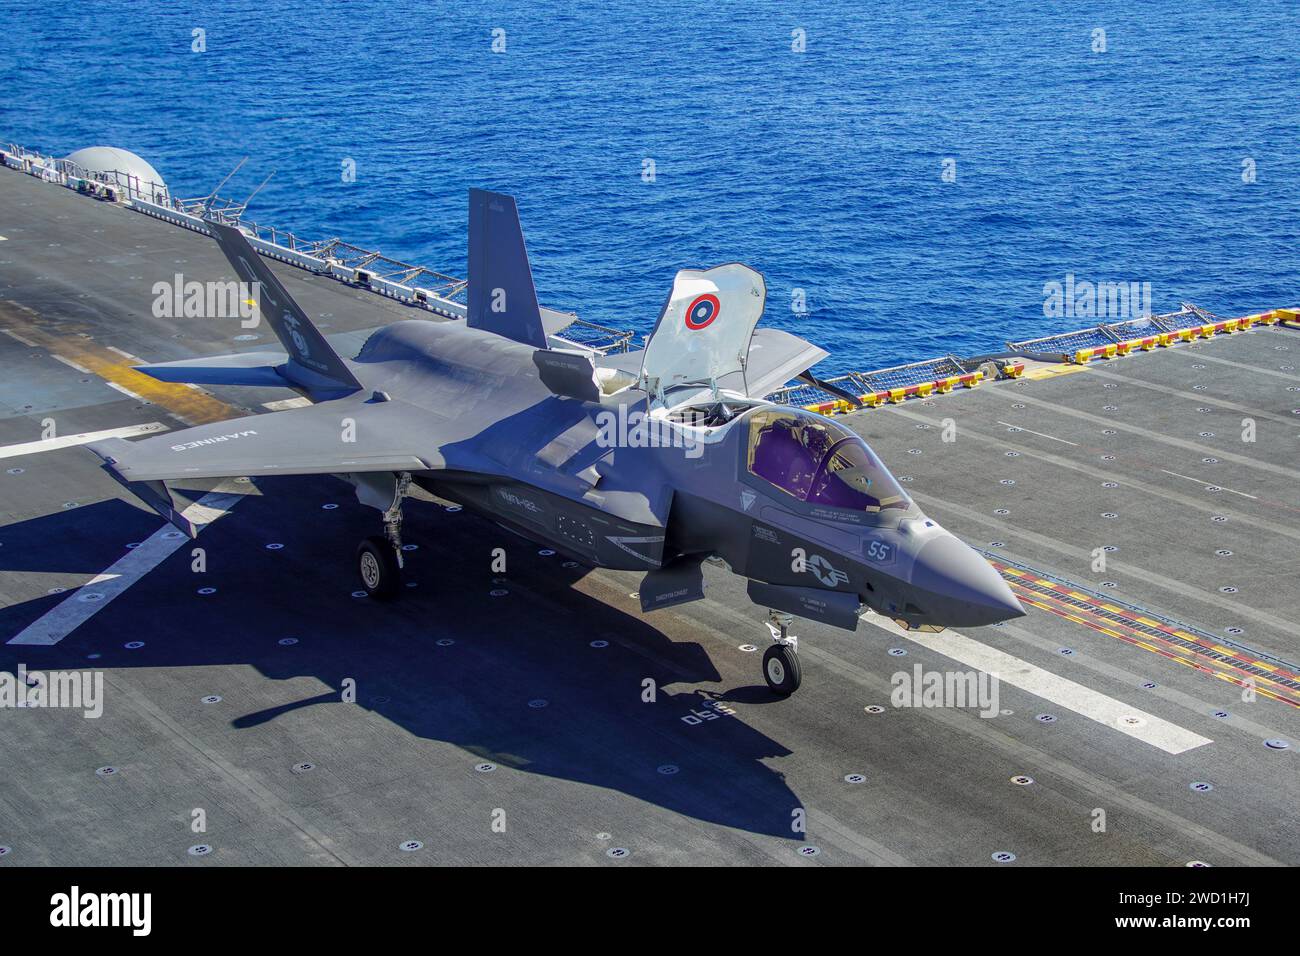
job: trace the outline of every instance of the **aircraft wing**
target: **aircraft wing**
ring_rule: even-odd
[[[436,438],[423,434],[420,426],[425,417],[419,409],[399,400],[362,402],[336,401],[203,425],[139,441],[108,439],[87,446],[104,460],[106,470],[123,483],[163,481],[186,478],[412,471],[434,467],[419,455],[421,443],[425,454],[436,454]]]
[[[134,370],[160,381],[209,385],[243,385],[273,387],[293,387],[294,383],[281,371],[291,359],[285,352],[254,351],[220,356],[185,359],[177,361],[133,366]]]
[[[724,381],[725,386],[739,389],[744,388],[750,397],[762,397],[780,387],[829,355],[827,351],[785,331],[774,329],[757,329],[753,334],[748,353],[746,370],[743,376],[735,373]]]
[[[751,397],[760,398],[779,388],[829,355],[827,351],[788,332],[776,329],[760,328],[754,330],[749,344],[745,370],[726,373],[717,380],[720,386],[743,392]],[[643,350],[599,356],[595,360],[597,368],[617,371],[635,381],[644,360]]]

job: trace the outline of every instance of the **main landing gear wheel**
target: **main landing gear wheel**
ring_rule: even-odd
[[[396,598],[401,590],[403,565],[401,532],[402,518],[402,504],[413,478],[408,471],[391,475],[391,500],[387,500],[388,486],[380,479],[377,484],[358,485],[358,497],[364,503],[379,507],[376,501],[388,503],[383,514],[385,534],[366,537],[357,548],[356,556],[358,569],[363,587],[369,596],[378,600],[390,601]]]
[[[789,696],[797,690],[801,682],[801,665],[795,648],[788,644],[774,644],[767,649],[763,657],[763,673],[770,690],[781,696]]]
[[[380,600],[392,600],[398,595],[401,584],[401,569],[396,551],[385,536],[375,535],[364,539],[358,547],[356,555],[362,584],[367,593],[373,598]]]

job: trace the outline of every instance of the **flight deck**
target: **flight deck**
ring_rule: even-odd
[[[0,710],[0,865],[379,864],[1192,865],[1300,865],[1300,480],[1300,331],[1278,322],[1083,364],[1026,361],[1024,374],[844,414],[837,420],[862,434],[924,510],[995,563],[1029,612],[1012,623],[932,634],[905,630],[870,613],[854,633],[797,620],[803,689],[781,700],[764,686],[757,662],[769,636],[739,577],[706,565],[707,599],[642,615],[636,574],[590,570],[427,494],[406,510],[406,594],[384,605],[358,591],[352,548],[376,523],[346,483],[325,475],[180,483],[204,529],[193,542],[138,504],[81,444],[85,435],[143,436],[300,402],[287,390],[169,385],[132,372],[131,365],[276,346],[270,332],[226,320],[154,317],[155,282],[230,279],[229,266],[209,237],[6,169],[0,176],[0,671],[102,671],[104,714],[34,707]],[[372,329],[425,313],[373,291],[277,262],[274,271],[343,355],[353,355]],[[997,673],[997,708],[893,705],[895,675]]]

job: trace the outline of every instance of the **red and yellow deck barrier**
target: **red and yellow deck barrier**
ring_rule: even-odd
[[[1256,325],[1272,325],[1281,322],[1300,326],[1300,309],[1277,309],[1266,312],[1189,327],[1168,332],[1162,332],[1116,343],[1076,351],[1068,360],[1074,364],[1084,364],[1097,359],[1109,359],[1130,354],[1135,351],[1150,351],[1158,347],[1167,347],[1179,342],[1188,342],[1200,339],[1208,339],[1219,333],[1232,333],[1250,328]]]
[[[1150,351],[1178,343],[1210,338],[1221,333],[1233,333],[1261,325],[1286,324],[1300,329],[1300,308],[1280,308],[1238,318],[1226,319],[1166,332],[1157,332],[1134,339],[1078,350],[1068,357],[1068,363],[1081,365],[1100,359],[1108,360],[1142,351]],[[900,404],[911,398],[925,398],[932,395],[947,394],[959,387],[974,388],[984,379],[984,373],[977,371],[960,375],[948,376],[899,388],[877,391],[857,396],[864,406],[874,408],[886,404]],[[828,415],[853,411],[855,406],[844,400],[832,400],[800,407],[822,414]],[[1020,378],[1025,370],[1024,362],[1006,362],[1001,366],[999,377]]]
[[[982,372],[977,371],[960,375],[943,377],[934,381],[919,383],[904,387],[862,394],[857,396],[864,406],[874,408],[886,403],[899,404],[910,398],[924,398],[936,394],[947,394],[957,387],[974,388],[985,378]],[[844,400],[835,400],[800,407],[821,414],[828,415],[853,411],[855,406]],[[1012,377],[1020,375],[1024,369],[1023,364],[1016,364]]]

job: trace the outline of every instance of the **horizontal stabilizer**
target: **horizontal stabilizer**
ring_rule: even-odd
[[[294,383],[287,379],[280,370],[289,360],[287,353],[262,351],[220,356],[187,359],[178,361],[135,366],[134,370],[163,382],[209,385],[232,385],[278,387],[292,387]]]
[[[859,601],[855,594],[794,586],[773,585],[751,579],[747,586],[748,595],[755,604],[789,613],[851,631],[856,629],[859,618]]]

